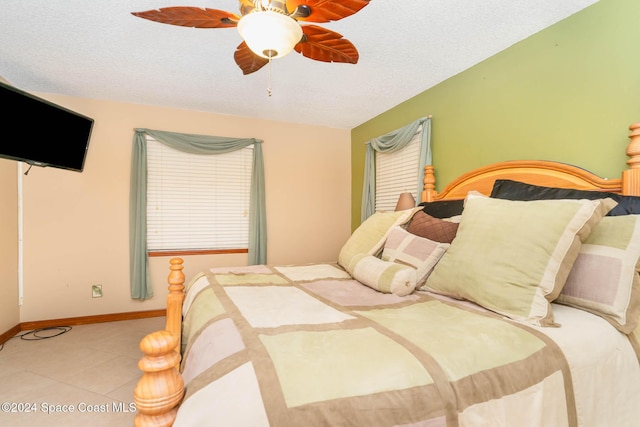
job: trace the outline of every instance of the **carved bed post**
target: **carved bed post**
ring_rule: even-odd
[[[170,427],[176,418],[177,406],[182,399],[184,392],[184,382],[178,371],[178,366],[180,362],[180,354],[174,350],[178,342],[176,335],[168,331],[158,331],[148,335],[141,341],[140,346],[145,355],[138,364],[139,368],[143,371],[143,375],[134,390],[134,401],[136,405],[137,412],[134,422],[134,427]]]
[[[421,197],[421,202],[429,202],[434,201],[437,194],[435,187],[435,178],[434,167],[431,165],[426,165],[425,168],[424,178],[423,185],[423,189]]]
[[[167,306],[166,329],[174,334],[178,337],[178,342],[176,347],[176,351],[180,352],[181,348],[182,306],[184,299],[184,288],[185,276],[183,272],[183,259],[178,257],[170,259],[170,273],[168,277],[169,288],[168,286],[169,293],[167,296]]]
[[[182,271],[182,258],[171,258],[170,263],[170,273],[168,277],[169,291],[167,298],[166,330],[154,332],[146,336],[140,343],[140,347],[144,354],[138,365],[143,374],[134,390],[134,401],[138,412],[134,420],[134,427],[168,427],[172,425],[177,413],[177,407],[184,394],[184,383],[178,369],[180,365],[182,305],[184,298],[184,285],[185,277]]]
[[[629,169],[624,171],[622,177],[622,194],[629,195],[640,195],[640,122],[628,126],[631,132],[629,136],[630,141],[627,147],[626,153],[629,158],[627,162]]]

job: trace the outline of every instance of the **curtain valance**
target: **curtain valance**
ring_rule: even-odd
[[[132,150],[130,193],[130,260],[131,298],[143,300],[153,296],[153,290],[151,285],[148,265],[146,212],[147,204],[147,154],[146,139],[147,135],[172,148],[193,154],[213,155],[225,153],[254,145],[249,216],[249,239],[248,258],[250,264],[266,264],[266,219],[263,159],[261,145],[262,141],[254,138],[233,138],[179,133],[146,129],[135,129]]]
[[[430,141],[431,134],[430,129],[431,117],[426,117],[417,120],[403,127],[376,138],[374,138],[367,142],[365,162],[364,180],[361,213],[361,221],[363,222],[374,213],[375,207],[375,197],[376,193],[375,182],[375,152],[390,153],[402,149],[412,140],[418,130],[422,125],[421,134],[419,168],[417,172],[417,184],[416,191],[418,195],[421,194],[424,177],[424,167],[431,164],[432,160]]]

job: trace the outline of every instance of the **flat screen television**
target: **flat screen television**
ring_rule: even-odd
[[[6,84],[0,82],[0,128],[2,132],[0,139],[0,157],[21,161],[31,165],[65,169],[79,172],[83,171],[94,120],[90,118]]]

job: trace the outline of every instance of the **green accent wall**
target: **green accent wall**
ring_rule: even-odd
[[[519,159],[553,160],[578,165],[603,177],[618,178],[626,165],[625,149],[628,142],[629,125],[640,120],[640,0],[601,0],[593,5],[520,42],[406,101],[353,129],[351,133],[352,153],[352,230],[359,225],[366,141],[400,127],[420,117],[432,115],[432,149],[438,190],[465,171],[499,161]]]

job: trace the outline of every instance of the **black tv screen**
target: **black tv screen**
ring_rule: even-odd
[[[94,120],[90,118],[0,82],[0,121],[2,132],[0,139],[0,157],[21,161],[33,165],[45,167],[47,166],[82,172],[83,170]]]

